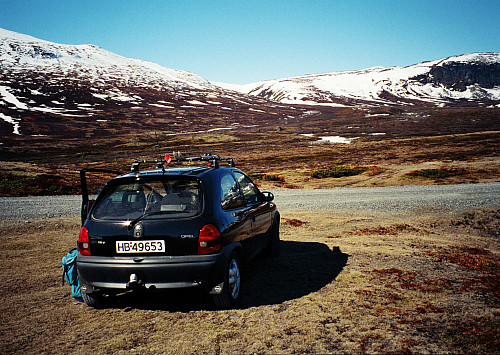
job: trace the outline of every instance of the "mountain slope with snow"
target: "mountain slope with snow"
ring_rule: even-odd
[[[308,75],[260,82],[239,86],[228,86],[227,88],[283,103],[294,104],[307,104],[335,106],[356,106],[361,104],[374,105],[430,105],[471,104],[486,105],[497,104],[500,100],[500,53],[474,53],[421,63],[405,67],[393,67],[389,68],[377,67],[361,70]]]
[[[105,84],[107,80],[117,81],[117,85],[152,85],[156,87],[167,84],[174,84],[178,86],[190,86],[198,88],[211,87],[209,83],[200,76],[184,71],[165,68],[157,64],[145,61],[123,57],[93,45],[69,45],[59,44],[38,39],[6,30],[0,28],[0,60],[2,64],[2,69],[9,68],[15,73],[22,72],[27,68],[37,71],[43,71],[70,78],[80,79],[84,78],[94,85]]]
[[[151,62],[123,57],[93,45],[69,45],[54,43],[6,30],[0,28],[0,135],[51,135],[64,134],[76,137],[87,131],[92,135],[104,135],[114,132],[171,130],[179,133],[250,124],[265,112],[269,119],[300,115],[304,110],[232,91],[225,90],[190,72],[166,68]]]

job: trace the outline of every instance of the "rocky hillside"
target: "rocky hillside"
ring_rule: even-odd
[[[378,67],[362,70],[308,75],[261,82],[240,86],[230,86],[234,90],[283,103],[337,106],[350,106],[369,105],[373,106],[392,105],[431,106],[485,106],[498,105],[500,101],[500,53],[477,53],[451,57],[434,61],[420,63],[406,67],[394,67],[388,68]]]

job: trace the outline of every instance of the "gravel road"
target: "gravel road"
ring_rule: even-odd
[[[275,202],[281,210],[322,210],[373,211],[404,215],[409,214],[440,213],[444,214],[485,207],[500,207],[500,183],[482,183],[480,184],[438,185],[350,188],[303,190],[280,190],[275,192]]]
[[[279,190],[273,191],[278,208],[283,211],[304,210],[360,211],[396,214],[452,213],[469,209],[500,206],[500,183],[485,183],[479,184],[412,186],[357,188],[313,189]],[[65,216],[79,216],[80,210],[81,196],[40,196],[35,197],[0,197],[0,220],[14,219],[47,218]]]

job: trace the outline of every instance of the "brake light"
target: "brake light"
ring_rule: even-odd
[[[82,227],[82,228],[79,235],[78,242],[78,250],[81,255],[91,255],[90,248],[89,236],[88,231],[86,227]]]
[[[200,231],[199,235],[198,254],[209,254],[219,252],[221,249],[221,235],[218,229],[215,225],[211,224],[206,224]]]

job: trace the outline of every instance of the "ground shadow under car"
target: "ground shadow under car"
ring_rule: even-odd
[[[279,304],[289,300],[296,299],[319,290],[334,280],[346,264],[349,256],[343,253],[337,247],[332,250],[325,244],[314,242],[280,241],[281,253],[280,257],[268,257],[260,256],[244,266],[242,271],[241,308],[246,308],[264,305]],[[199,289],[185,289],[154,293],[146,292],[132,292],[114,297],[107,306],[113,308],[158,310],[188,312],[198,310],[211,310],[215,309],[206,294]]]
[[[334,280],[346,265],[349,255],[342,253],[337,246],[332,250],[326,244],[311,242],[280,241],[281,253],[280,257],[274,258],[259,257],[244,268],[244,285],[242,289],[242,308],[272,304],[279,304],[289,300],[298,298],[319,290]]]

